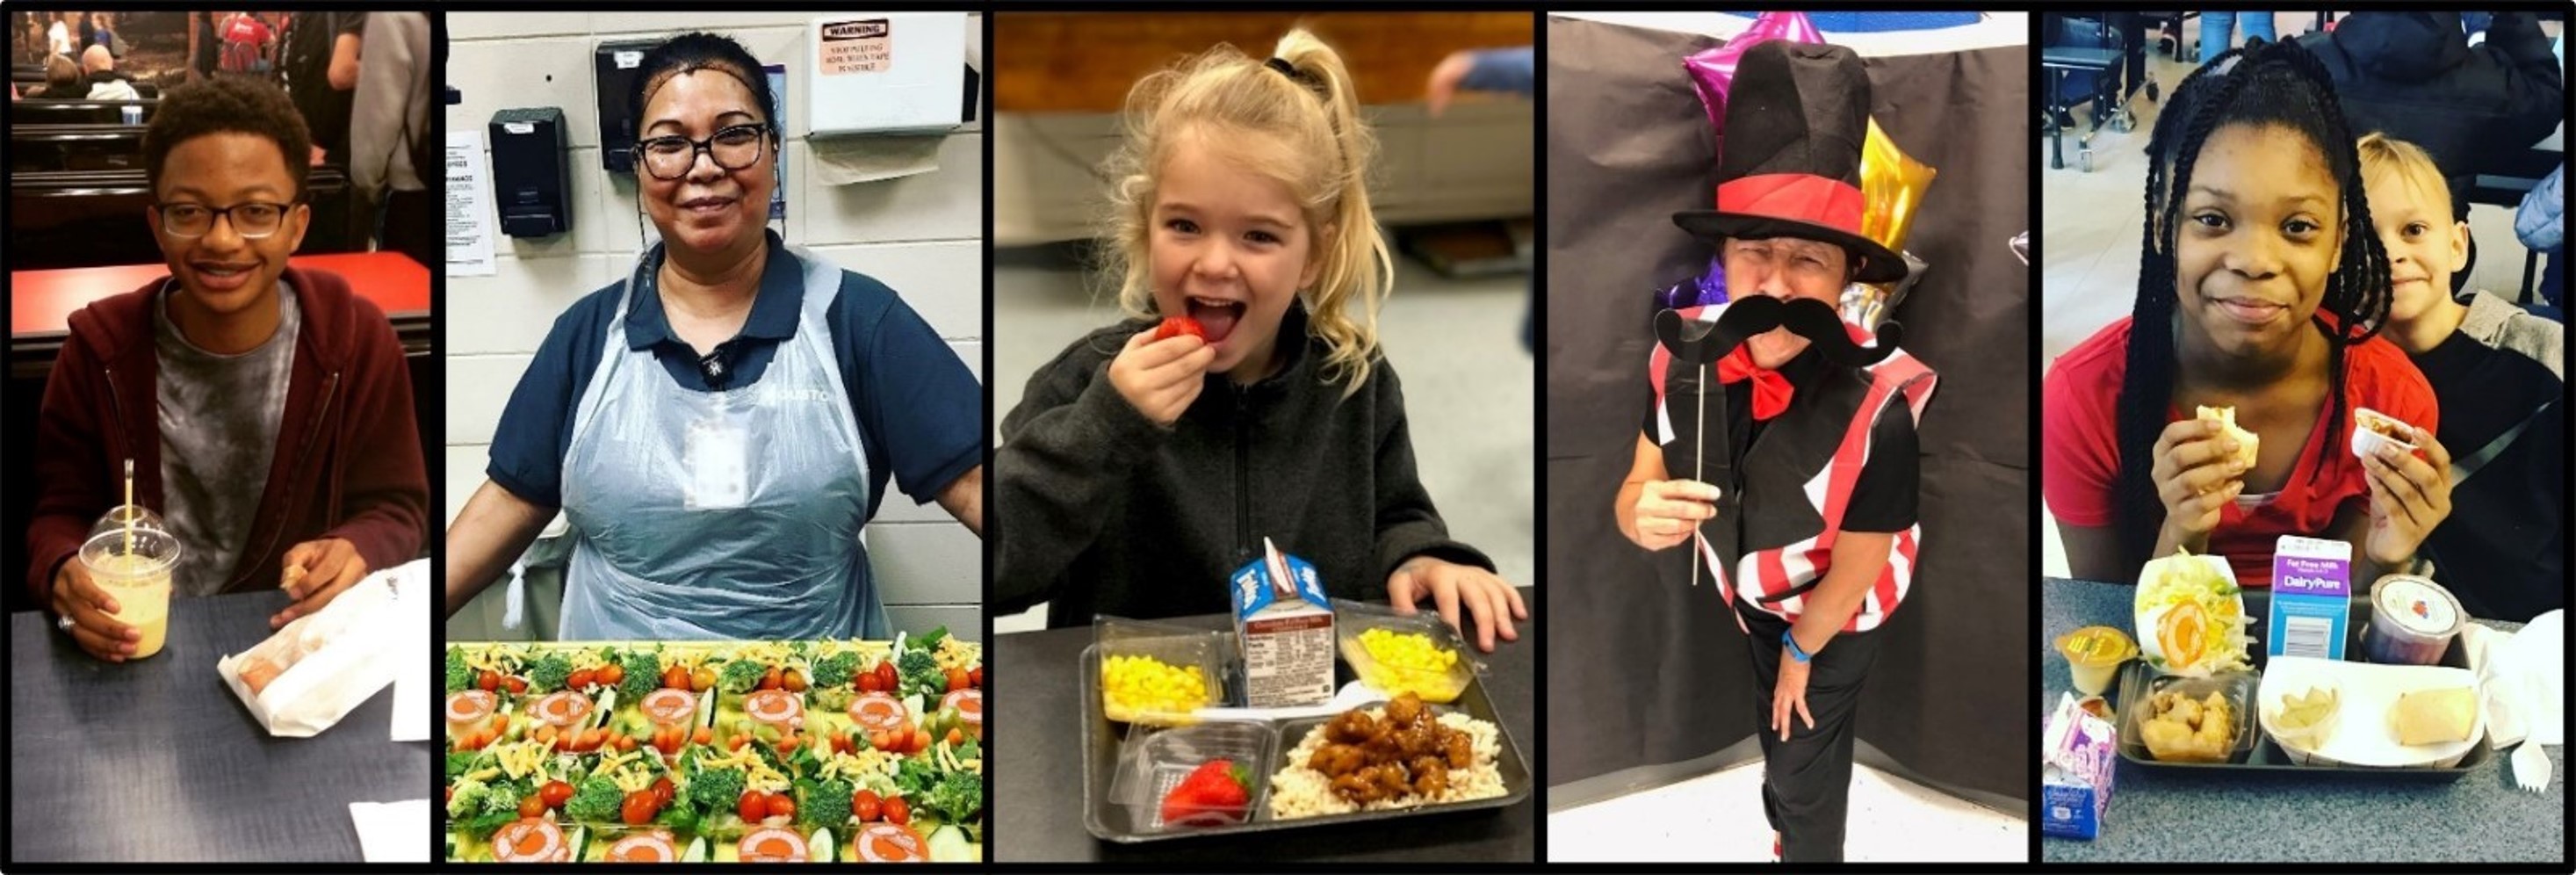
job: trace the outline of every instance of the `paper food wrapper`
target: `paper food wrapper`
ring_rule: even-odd
[[[217,663],[218,674],[271,735],[283,737],[310,737],[328,729],[394,679],[393,660],[400,657],[391,643],[411,638],[404,632],[394,584],[402,568],[370,575],[336,598],[319,612],[296,619],[264,641],[243,652],[227,656]],[[242,675],[245,668],[264,660],[280,672],[256,694]],[[415,659],[423,654],[415,649],[408,654]]]

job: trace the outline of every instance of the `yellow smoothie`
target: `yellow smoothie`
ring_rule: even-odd
[[[169,562],[143,555],[112,554],[97,558],[89,567],[93,581],[118,603],[119,610],[109,615],[121,622],[136,627],[140,634],[132,658],[148,657],[159,652],[165,643],[168,608],[172,586]]]

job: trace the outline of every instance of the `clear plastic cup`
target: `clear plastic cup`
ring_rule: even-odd
[[[158,528],[137,527],[129,531],[122,528],[98,532],[86,541],[78,555],[94,584],[117,602],[118,610],[109,615],[118,621],[136,627],[140,633],[131,658],[141,659],[159,653],[165,644],[173,569],[183,550],[178,538]]]

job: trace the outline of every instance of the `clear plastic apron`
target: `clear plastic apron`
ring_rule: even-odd
[[[677,386],[650,351],[629,349],[624,326],[636,294],[653,294],[662,252],[658,246],[640,260],[610,323],[601,362],[576,407],[574,431],[563,470],[563,508],[577,535],[567,574],[560,638],[568,640],[891,638],[890,624],[871,582],[861,527],[869,499],[867,463],[830,342],[824,315],[841,284],[838,267],[799,247],[788,248],[804,272],[799,326],[754,385],[704,393]]]

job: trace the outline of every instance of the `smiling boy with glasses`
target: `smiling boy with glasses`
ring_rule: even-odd
[[[388,318],[336,275],[288,266],[312,216],[303,199],[308,165],[309,135],[290,101],[274,84],[248,78],[220,78],[173,89],[163,100],[142,140],[154,202],[144,215],[171,275],[77,311],[46,389],[36,438],[38,501],[29,531],[28,586],[86,652],[116,662],[132,650],[133,629],[109,617],[108,601],[72,558],[92,521],[120,502],[124,464],[133,460],[135,502],[159,511],[185,548],[172,584],[184,596],[262,590],[284,581],[293,603],[271,619],[273,627],[317,610],[369,572],[411,560],[423,545],[427,487],[408,374]]]

